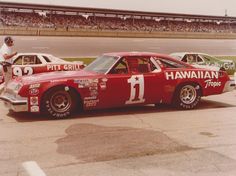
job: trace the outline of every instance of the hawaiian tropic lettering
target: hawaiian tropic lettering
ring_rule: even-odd
[[[167,80],[184,79],[189,79],[187,78],[192,79],[194,78],[199,79],[218,79],[219,77],[219,73],[215,71],[179,71],[173,72],[175,71],[171,71],[169,72],[165,72],[165,75]]]

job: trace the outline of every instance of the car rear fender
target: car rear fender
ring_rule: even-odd
[[[199,85],[201,84],[195,81],[186,81],[179,83],[176,87],[174,93],[172,95],[171,102],[173,102],[175,97],[178,92],[179,89],[184,85],[195,85],[195,88],[199,90],[200,90],[200,94],[202,97],[203,93],[203,90],[201,85]]]

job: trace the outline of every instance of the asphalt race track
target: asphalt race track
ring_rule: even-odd
[[[87,176],[118,176],[122,175],[127,176],[157,176],[155,175],[167,176],[235,176],[236,172],[236,114],[236,91],[225,94],[203,98],[198,109],[186,111],[179,111],[167,106],[157,108],[153,106],[138,107],[86,112],[77,115],[70,119],[64,120],[51,120],[40,115],[34,115],[26,113],[10,113],[0,103],[0,110],[1,114],[0,123],[0,176],[24,176],[28,175],[22,164],[26,162],[35,162],[47,176],[78,176],[82,175]],[[31,166],[32,170],[38,170]]]
[[[15,36],[15,50],[19,52],[35,52],[50,53],[60,57],[76,57],[93,56],[97,56],[107,52],[132,51],[144,51],[164,53],[168,54],[173,52],[190,51],[201,52],[210,54],[215,55],[236,55],[236,40],[216,40],[188,39],[154,39],[132,38],[107,38],[67,37],[35,37]],[[3,41],[4,36],[0,36],[0,41]]]
[[[75,115],[71,119],[59,120],[52,120],[41,115],[33,115],[29,113],[17,113],[9,112],[0,101],[0,176],[104,176],[204,176],[236,176],[236,90],[228,93],[202,98],[200,105],[197,109],[185,111],[177,110],[169,106],[155,107],[151,105],[135,107],[90,111]],[[86,38],[22,37],[15,37],[16,43],[16,49],[20,52],[40,52],[51,53],[63,57],[95,56],[105,52],[130,50],[141,51],[152,51],[168,53],[176,51],[182,51],[191,50],[218,55],[236,55],[236,41],[230,40],[205,40],[137,39]]]

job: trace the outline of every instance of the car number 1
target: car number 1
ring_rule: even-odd
[[[145,102],[144,95],[144,76],[142,75],[133,75],[129,80],[128,78],[128,82],[131,86],[130,97],[128,101],[127,100],[125,104],[130,104],[141,103]]]

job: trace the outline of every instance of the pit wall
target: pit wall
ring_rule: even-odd
[[[236,33],[209,33],[189,32],[157,32],[149,31],[151,32],[127,31],[122,31],[100,30],[82,30],[68,29],[70,30],[62,29],[54,29],[40,28],[42,29],[34,28],[14,27],[10,27],[8,28],[0,28],[0,35],[26,36],[69,36],[74,37],[72,36],[79,37],[101,37],[134,38],[172,38],[193,39],[236,39]]]

